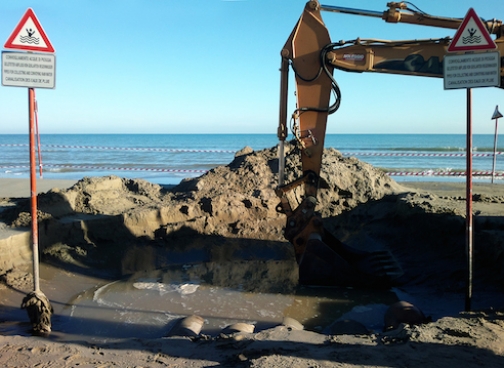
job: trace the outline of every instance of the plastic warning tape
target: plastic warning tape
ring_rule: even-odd
[[[174,152],[189,153],[193,152],[198,153],[237,153],[233,150],[201,149],[180,149],[158,148],[126,147],[99,146],[79,145],[58,145],[46,144],[41,147],[71,149],[86,149],[105,150],[128,151],[142,151],[165,152]],[[393,156],[416,157],[465,157],[466,153],[400,153],[378,152],[342,152],[343,155],[348,156]],[[29,144],[0,144],[0,147],[25,147]],[[493,156],[495,153],[473,153],[472,157],[482,157]],[[495,155],[503,155],[504,152],[498,151]]]
[[[418,172],[387,172],[386,174],[390,176],[450,176],[454,177],[461,176],[466,176],[466,172],[459,172],[437,171],[420,171]],[[472,174],[474,176],[504,176],[504,173],[500,173],[496,172],[494,174],[490,171],[473,171]]]
[[[467,155],[464,153],[392,153],[370,152],[344,152],[343,155],[348,156],[392,156],[415,157],[464,157]],[[475,157],[482,157],[493,156],[493,153],[473,153],[472,156]],[[497,155],[503,154],[503,152],[496,152]]]
[[[62,165],[44,164],[43,167],[48,168],[72,169],[95,170],[103,170],[126,171],[144,171],[161,172],[184,173],[204,173],[208,170],[196,169],[178,169],[156,168],[144,168],[122,167],[105,167],[101,166],[79,165]],[[29,168],[29,166],[16,165],[12,166],[0,166],[0,169],[20,169]]]
[[[179,169],[157,168],[145,168],[123,167],[113,167],[84,165],[59,165],[47,164],[42,167],[49,168],[71,169],[90,170],[99,170],[122,171],[135,171],[158,172],[181,173],[205,173],[209,170],[199,169]],[[466,172],[448,171],[432,171],[429,170],[425,171],[416,171],[390,172],[386,172],[387,175],[392,176],[444,176],[461,177],[466,176]],[[489,176],[504,177],[504,172],[495,172],[494,174],[490,171],[473,171],[473,176]],[[25,165],[12,165],[8,166],[0,166],[0,169],[27,169],[30,167]]]
[[[76,149],[87,149],[106,150],[129,151],[142,151],[165,152],[179,152],[186,153],[191,152],[214,153],[236,153],[236,151],[230,150],[218,150],[206,149],[202,150],[194,149],[179,149],[157,148],[128,147],[122,147],[100,146],[76,145],[60,145],[44,144],[41,148],[53,148]],[[28,146],[28,144],[0,144],[1,147],[21,147]]]

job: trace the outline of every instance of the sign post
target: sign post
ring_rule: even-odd
[[[498,105],[497,105],[494,112],[493,116],[492,116],[491,120],[495,120],[495,125],[494,146],[493,162],[492,171],[492,178],[491,182],[493,185],[494,181],[496,164],[497,145],[498,133],[498,119],[504,116],[499,112],[498,107]]]
[[[35,104],[34,91],[33,87],[28,89],[29,111],[29,143],[30,179],[31,199],[32,233],[33,255],[34,262],[33,263],[34,285],[34,292],[40,291],[39,274],[39,268],[38,261],[39,257],[38,250],[38,237],[37,204],[36,174],[35,147]]]
[[[473,219],[472,204],[473,200],[472,195],[473,194],[472,187],[472,143],[473,139],[472,134],[472,89],[467,87],[466,92],[466,150],[466,242],[467,264],[467,279],[465,305],[465,311],[471,311],[472,295],[473,263]]]
[[[479,87],[500,86],[500,56],[498,51],[494,52],[497,47],[485,26],[474,10],[470,8],[447,49],[449,53],[462,53],[446,55],[443,61],[444,75],[444,89],[466,88],[467,115],[466,120],[467,125],[466,148],[466,246],[468,271],[465,304],[465,310],[470,312],[472,299],[473,255],[473,234],[472,229],[473,225],[472,206],[472,88]]]
[[[51,331],[51,323],[52,307],[48,299],[40,290],[39,271],[39,255],[38,232],[36,176],[35,141],[35,88],[54,88],[55,76],[55,55],[50,53],[54,53],[54,49],[44,31],[33,10],[29,8],[23,16],[4,46],[5,48],[26,51],[24,52],[16,52],[2,51],[2,86],[28,87],[29,134],[30,184],[33,269],[33,292],[29,293],[22,301],[21,307],[27,309],[28,315],[32,324],[32,329],[35,334],[46,335]]]

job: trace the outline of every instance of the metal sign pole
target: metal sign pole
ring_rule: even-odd
[[[472,222],[473,224],[472,211],[472,110],[472,93],[471,88],[467,88],[467,132],[466,136],[467,140],[466,147],[466,241],[467,259],[468,273],[465,304],[465,311],[471,311],[472,289],[472,263],[473,241]]]
[[[491,182],[493,185],[494,181],[496,164],[497,145],[498,133],[498,119],[504,116],[499,112],[498,108],[498,104],[491,119],[496,120],[495,126],[494,147],[493,163],[492,172],[492,178]]]
[[[494,146],[493,164],[492,169],[492,178],[491,182],[493,185],[494,181],[496,164],[497,141],[498,133],[498,119],[496,119],[495,126]]]
[[[43,176],[43,171],[42,156],[41,149],[40,134],[38,122],[38,104],[36,99],[35,90],[34,91],[34,103],[35,123],[35,132],[37,140],[37,152],[38,156],[39,172],[39,176],[42,180]]]
[[[30,177],[31,199],[32,236],[33,266],[34,290],[36,292],[40,291],[39,274],[39,265],[38,242],[38,230],[37,207],[36,169],[35,150],[35,95],[34,88],[28,88],[29,96],[29,134],[30,156]]]

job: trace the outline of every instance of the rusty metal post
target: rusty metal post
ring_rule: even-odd
[[[467,130],[466,137],[467,141],[466,146],[466,241],[467,263],[468,270],[467,277],[467,282],[465,304],[465,311],[471,311],[472,291],[472,282],[473,274],[472,270],[473,244],[473,231],[472,227],[473,223],[472,212],[472,93],[471,88],[467,88]]]
[[[35,123],[35,132],[37,140],[37,151],[38,155],[39,171],[39,176],[42,180],[43,176],[43,169],[41,147],[40,137],[40,133],[38,123],[38,104],[36,99],[35,90],[34,91],[34,103]]]
[[[40,291],[39,274],[39,263],[38,240],[38,231],[37,208],[37,199],[36,176],[35,141],[35,93],[33,88],[28,89],[29,97],[29,134],[30,168],[30,178],[31,200],[32,245],[33,257],[33,269],[34,291],[36,292]]]

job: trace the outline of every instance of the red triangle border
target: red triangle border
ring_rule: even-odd
[[[11,35],[7,40],[4,46],[5,48],[23,50],[32,51],[47,52],[54,53],[54,49],[51,43],[45,33],[33,10],[29,7],[23,16]],[[28,45],[27,46],[21,45],[14,45],[13,43],[16,37],[19,33],[26,22],[30,18],[31,18],[39,33],[46,45],[46,47],[39,47]]]
[[[495,43],[492,39],[486,27],[478,16],[473,8],[470,8],[464,19],[462,23],[459,27],[452,41],[447,49],[448,53],[449,52],[471,51],[476,50],[492,50],[497,47]],[[489,45],[482,45],[459,47],[455,46],[458,41],[462,35],[468,23],[471,18],[474,20],[480,31],[484,37],[488,44]]]

